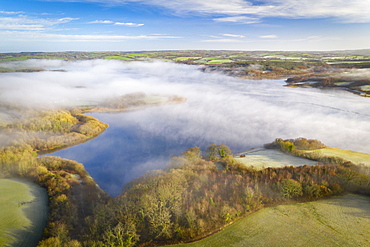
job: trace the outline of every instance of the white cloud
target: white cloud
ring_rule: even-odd
[[[259,18],[255,18],[244,16],[234,16],[230,17],[214,18],[213,20],[217,22],[231,22],[235,23],[250,24],[259,23],[260,21],[260,19]]]
[[[246,36],[242,35],[230,34],[222,34],[223,36],[237,38],[243,38]]]
[[[145,24],[141,24],[129,22],[114,22],[110,20],[94,20],[96,21],[87,22],[90,24],[112,24],[120,26],[137,27],[143,26]]]
[[[99,2],[113,5],[115,4],[138,3],[163,7],[173,11],[174,14],[182,14],[186,13],[195,14],[213,14],[222,15],[241,18],[242,17],[252,17],[257,18],[272,17],[295,18],[336,18],[342,22],[361,23],[370,22],[370,17],[369,13],[370,5],[370,1],[366,0],[279,0],[263,0],[256,2],[241,0],[231,0],[227,1],[221,0],[173,0],[169,1],[165,0],[61,0],[59,1],[92,2]],[[223,18],[217,18],[218,22]]]
[[[107,20],[96,20],[88,23],[93,24],[111,24],[115,22],[108,20]]]
[[[139,35],[135,36],[113,35],[79,35],[59,34],[55,34],[39,32],[23,31],[0,31],[1,36],[3,41],[8,40],[19,40],[38,41],[61,42],[73,42],[71,41],[78,42],[94,41],[103,42],[118,42],[126,40],[147,40],[166,39],[170,39],[181,38],[177,36],[155,35]]]
[[[0,11],[0,14],[13,15],[25,13],[22,11],[16,11],[18,12],[10,11]]]
[[[43,30],[45,29],[44,25],[40,24],[24,24],[24,22],[20,21],[19,22],[19,18],[13,18],[7,17],[5,18],[0,18],[0,30],[19,30],[38,31]]]
[[[242,42],[241,40],[233,39],[212,39],[210,40],[203,40],[200,42],[212,42],[225,43],[229,43]]]
[[[145,25],[143,24],[131,23],[127,23],[117,22],[113,25],[127,26],[130,27],[139,27]]]
[[[262,35],[264,36],[260,36],[260,38],[267,39],[274,39],[279,37],[276,35]]]
[[[355,23],[370,22],[370,17],[369,13],[370,5],[370,1],[355,0],[351,1],[345,0],[297,0],[278,0],[278,3],[275,8],[274,16],[280,16],[290,18],[336,18],[344,22],[351,22]]]
[[[236,43],[243,42],[245,37],[244,35],[232,34],[227,33],[217,36],[212,36],[214,35],[207,36],[213,39],[201,40],[200,42],[220,43]],[[228,38],[225,38],[226,37]]]
[[[68,17],[57,19],[51,19],[33,18],[26,16],[21,15],[17,17],[0,17],[0,30],[14,30],[35,31],[41,31],[56,25],[73,21],[73,20],[77,20],[76,18],[72,18]]]
[[[80,18],[63,17],[65,18],[61,18],[54,21],[50,20],[47,21],[52,25],[54,25],[64,23],[70,22],[74,20],[78,20]]]

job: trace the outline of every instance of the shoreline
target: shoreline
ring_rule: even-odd
[[[122,108],[99,107],[94,107],[87,109],[81,110],[81,115],[93,117],[85,113],[115,113],[135,111],[145,109],[150,107],[154,107],[168,105],[178,104],[186,102],[187,98],[181,97],[175,96],[175,97],[164,102],[149,103],[144,105]],[[39,150],[36,151],[38,156],[42,156],[47,154],[51,154],[58,151],[71,147],[85,143],[96,138],[106,130],[109,126],[108,124],[101,122],[99,119],[93,118],[101,124],[107,125],[105,129],[94,135],[73,143],[52,148],[51,149]]]

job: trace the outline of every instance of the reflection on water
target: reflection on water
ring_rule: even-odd
[[[168,86],[172,93],[188,98],[187,103],[149,108],[135,112],[111,113],[96,113],[91,115],[111,126],[98,137],[86,143],[53,153],[53,155],[75,160],[84,164],[87,170],[102,188],[106,190],[112,195],[117,195],[125,183],[149,170],[164,168],[170,156],[180,154],[190,147],[199,146],[204,150],[210,143],[229,145],[235,153],[270,142],[277,138],[293,138],[302,137],[319,139],[327,145],[370,153],[370,141],[367,137],[370,133],[370,100],[345,92],[334,90],[325,91],[316,89],[286,88],[283,81],[266,80],[262,81],[250,81],[221,76],[202,74],[202,80],[196,80],[198,73],[196,78],[184,76],[176,81],[161,82],[161,87]]]
[[[129,119],[138,119],[138,116],[150,111],[150,114],[154,114],[160,107],[143,110],[139,112],[129,112],[109,114],[110,113],[97,113],[92,115],[111,126],[106,131],[96,138],[86,143],[66,149],[58,151],[50,155],[76,160],[84,164],[87,170],[103,189],[107,190],[112,195],[117,195],[124,184],[141,175],[146,171],[163,168],[168,161],[170,156],[175,155],[179,155],[188,148],[194,146],[202,146],[207,145],[201,140],[196,138],[176,139],[157,133],[150,132]],[[169,128],[176,128],[176,126],[167,125],[167,132],[174,131]]]

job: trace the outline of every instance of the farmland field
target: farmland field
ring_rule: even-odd
[[[370,85],[363,85],[365,86],[361,86],[360,89],[363,91],[370,91]]]
[[[313,202],[290,205],[284,205],[263,209],[246,217],[227,227],[220,232],[205,239],[190,244],[176,245],[189,247],[196,246],[370,246],[370,240],[368,237],[370,234],[370,197],[349,194],[345,196]]]
[[[203,57],[179,57],[172,59],[175,61],[180,61],[191,60],[192,59],[193,60],[200,59]]]
[[[359,164],[370,165],[370,154],[353,151],[336,148],[330,147],[326,147],[326,148],[318,150],[314,150],[312,151],[319,152],[325,156],[334,156],[339,157],[352,162],[358,165]],[[308,152],[313,152],[311,151],[305,151]]]
[[[252,166],[258,169],[261,169],[269,167],[275,167],[294,166],[313,165],[317,164],[317,162],[283,153],[282,151],[270,149],[260,148],[254,148],[238,154],[235,157],[236,160],[248,166]],[[240,157],[240,155],[245,155],[245,157]]]
[[[212,60],[206,63],[206,64],[210,65],[213,64],[217,64],[230,63],[235,61],[228,59],[214,59],[216,60]]]
[[[125,60],[130,61],[135,59],[124,56],[108,56],[104,58],[107,59],[114,59],[121,60]]]
[[[36,246],[38,241],[41,236],[47,220],[47,196],[45,191],[40,187],[32,183],[19,180],[0,179],[0,246]]]

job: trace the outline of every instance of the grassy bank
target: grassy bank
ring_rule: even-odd
[[[47,219],[47,198],[46,191],[35,184],[21,180],[0,179],[0,246],[36,246],[42,235]]]
[[[284,205],[263,209],[229,226],[222,231],[205,239],[190,244],[176,245],[189,247],[208,246],[298,246],[370,246],[370,241],[368,237],[370,234],[370,201],[369,197],[354,195],[348,195],[320,201],[289,205]]]

